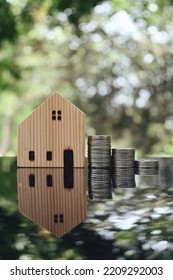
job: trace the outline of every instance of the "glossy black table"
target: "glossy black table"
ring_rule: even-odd
[[[130,189],[112,189],[112,199],[99,199],[91,200],[88,195],[87,176],[87,167],[83,173],[78,172],[74,177],[77,178],[78,186],[75,194],[69,187],[67,190],[71,195],[64,195],[62,187],[60,197],[55,188],[52,192],[51,186],[45,186],[45,190],[43,193],[41,187],[47,183],[47,175],[54,174],[53,178],[57,177],[58,182],[57,187],[60,187],[60,183],[62,179],[62,171],[36,171],[35,176],[35,183],[37,190],[32,186],[28,187],[24,182],[29,182],[28,176],[34,174],[29,171],[17,171],[16,162],[16,158],[0,158],[0,258],[5,259],[173,259],[173,192],[172,159],[165,159],[163,157],[160,161],[160,171],[158,176],[150,176],[143,178],[136,176],[136,188]],[[17,189],[17,178],[26,187]],[[56,231],[57,224],[64,227]],[[19,212],[19,206],[22,211],[26,216]],[[67,208],[74,203],[73,208]],[[45,227],[53,232],[51,233],[43,227]],[[63,237],[57,238],[58,234]],[[61,203],[61,208],[57,208]],[[71,226],[72,230],[68,231]],[[53,219],[53,227],[51,222]]]

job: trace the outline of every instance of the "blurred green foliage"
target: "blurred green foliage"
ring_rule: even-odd
[[[0,45],[5,40],[13,41],[16,36],[17,31],[16,26],[15,16],[13,15],[10,4],[5,0],[1,0],[0,3]]]
[[[83,16],[90,13],[92,8],[98,4],[104,1],[105,0],[90,0],[86,1],[76,0],[62,0],[56,1],[58,0],[53,0],[53,4],[51,5],[50,12],[56,10],[64,12],[65,10],[67,14],[69,22],[74,23],[76,27],[78,30],[78,25],[80,21],[81,16]]]
[[[173,140],[172,132],[173,126],[173,107],[172,98],[173,68],[172,64],[173,56],[172,46],[173,40],[172,26],[173,8],[171,0],[162,1],[158,0],[123,0],[101,1],[94,0],[86,1],[75,0],[67,1],[45,0],[41,1],[25,0],[0,0],[0,70],[1,74],[0,87],[0,155],[15,155],[17,151],[17,125],[26,117],[44,100],[55,91],[59,92],[83,110],[86,114],[86,134],[112,134],[113,145],[120,146],[136,146],[139,155],[148,154],[172,154],[173,150],[172,144]]]

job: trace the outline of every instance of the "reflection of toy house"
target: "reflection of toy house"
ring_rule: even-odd
[[[18,168],[17,172],[18,176],[18,193],[19,209],[22,214],[49,231],[59,238],[86,219],[86,203],[84,183],[84,169],[80,168],[75,168],[73,182],[69,182],[65,187],[64,176],[65,168]]]
[[[74,167],[84,167],[84,122],[85,114],[66,99],[59,94],[56,93],[52,95],[44,102],[27,118],[19,125],[18,132],[18,154],[17,163],[18,167],[64,167],[70,165]]]

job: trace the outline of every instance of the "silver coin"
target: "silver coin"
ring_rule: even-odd
[[[96,140],[101,141],[107,141],[108,142],[109,141],[110,143],[111,139],[111,135],[95,135],[91,136],[88,136],[88,141],[89,143],[93,141],[98,141]]]
[[[137,160],[139,161],[135,161],[136,165],[140,167],[153,167],[153,166],[158,168],[159,166],[159,161],[155,160]]]

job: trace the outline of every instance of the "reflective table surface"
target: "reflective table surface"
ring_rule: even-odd
[[[111,189],[111,195],[107,199],[101,195],[99,198],[99,190],[96,196],[91,195],[91,188],[88,192],[88,168],[74,170],[72,179],[70,174],[65,174],[63,169],[38,169],[27,168],[17,169],[16,164],[16,158],[0,158],[0,259],[173,259],[173,158],[159,158],[159,175],[145,177],[135,176],[136,180],[136,187],[132,188]],[[68,179],[65,184],[64,177]]]

